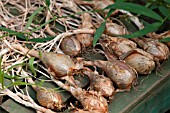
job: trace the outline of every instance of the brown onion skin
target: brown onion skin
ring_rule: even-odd
[[[61,95],[57,92],[56,92],[53,90],[49,88],[37,87],[36,89],[37,95],[37,99],[39,103],[40,104],[45,107],[53,110],[61,110],[62,106],[63,108],[63,103]]]
[[[79,95],[78,99],[82,104],[83,105],[85,110],[89,110],[90,109],[100,111],[104,113],[107,113],[108,111],[108,105],[107,101],[103,96],[99,96],[99,95],[94,93],[92,92],[94,91],[90,92],[83,91],[81,95],[79,93],[80,97]]]
[[[153,55],[152,55],[141,49],[137,49],[136,47],[137,45],[133,42],[127,39],[124,39],[111,37],[109,38],[105,38],[103,42],[101,41],[102,46],[107,54],[109,50],[109,54],[111,54],[118,57],[119,59],[123,60],[130,66],[135,69],[138,73],[139,74],[150,74],[153,69],[155,68],[155,64]]]
[[[94,61],[94,64],[103,69],[111,80],[117,85],[119,89],[130,89],[133,84],[135,83],[137,78],[136,79],[136,74],[133,68],[132,68],[125,63],[126,62],[116,60],[104,61],[103,61],[97,60],[99,61]]]
[[[56,80],[55,83],[57,83],[57,85],[68,91],[76,98],[80,101],[83,107],[83,110],[92,110],[96,111],[94,110],[101,111],[103,113],[107,113],[108,111],[108,104],[106,99],[98,93],[94,91],[87,91],[79,87],[75,87],[68,85],[64,84],[60,81]]]
[[[141,39],[139,38],[135,38],[131,39],[133,40],[142,48],[147,52],[154,56],[155,61],[159,61],[157,62],[161,61],[166,60],[169,58],[169,53],[170,55],[169,49],[166,45],[162,43],[157,41],[157,40],[154,39],[154,40],[151,38],[146,38],[142,37]]]
[[[67,37],[63,39],[60,45],[61,50],[67,55],[71,56],[75,56],[79,54],[81,50],[81,46],[79,41],[73,36],[69,36],[71,37]]]
[[[110,59],[107,61],[98,60],[92,61],[83,61],[84,65],[90,66],[88,65],[93,65],[97,66],[101,68],[105,71],[107,75],[115,84],[119,89],[125,89],[129,90],[133,84],[134,85],[136,82],[137,77],[136,75],[136,71],[128,65],[123,61],[121,61],[114,59]]]
[[[114,36],[121,35],[125,35],[126,33],[126,31],[124,27],[115,23],[106,23],[106,27],[105,32],[108,36]]]
[[[102,46],[104,49],[108,49],[108,51],[112,54],[114,54],[119,57],[120,56],[128,52],[133,50],[133,49],[137,48],[137,44],[130,40],[125,38],[119,37],[106,37],[108,38],[100,39],[99,42]]]
[[[111,80],[108,78],[102,75],[98,75],[98,74],[93,72],[89,70],[87,71],[83,71],[83,73],[89,76],[90,80],[91,88],[98,92],[103,96],[105,97],[109,97],[113,96],[114,92],[115,94],[115,89]]]
[[[48,68],[49,72],[51,72],[51,74],[55,77],[61,77],[65,76],[71,72],[72,72],[73,68],[74,70],[75,65],[73,61],[70,57],[70,56],[62,54],[50,52],[42,52],[40,56],[40,58],[45,66]]]
[[[93,41],[93,35],[89,34],[76,34],[76,36],[77,40],[81,43],[83,47],[87,47],[92,45]]]
[[[54,77],[56,78],[65,76],[71,74],[74,69],[75,69],[75,65],[73,61],[70,57],[70,56],[64,54],[49,52],[41,52],[34,50],[30,50],[27,48],[25,48],[18,44],[13,44],[12,46],[16,49],[20,50],[21,51],[26,54],[28,54],[35,57],[40,59],[47,68],[49,73]]]
[[[126,56],[124,53],[125,57],[123,58],[125,61],[125,62],[135,69],[138,73],[139,74],[150,74],[155,67],[154,57],[150,54],[141,49],[136,49],[132,51],[126,54]]]
[[[77,40],[81,43],[83,47],[87,47],[92,45],[93,41],[93,35],[89,34],[76,34],[76,36]],[[85,28],[90,29],[88,28],[93,28],[92,21],[92,19],[89,13],[83,13],[82,16],[82,26],[81,24],[80,28]]]
[[[143,44],[143,49],[147,52],[151,54],[160,61],[167,60],[168,59],[170,54],[169,49],[166,45],[155,40],[156,41],[149,41],[145,42],[144,46]]]

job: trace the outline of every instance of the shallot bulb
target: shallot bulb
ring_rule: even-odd
[[[34,85],[31,85],[32,87],[36,92],[37,93],[36,96],[39,103],[41,105],[47,108],[54,110],[62,110],[60,109],[64,107],[63,105],[63,101],[61,95],[57,92],[50,88],[47,88]],[[27,81],[30,83],[35,84],[33,80],[31,79],[33,78],[27,78]]]
[[[135,84],[137,78],[135,70],[125,63],[125,62],[114,59],[111,59],[108,61],[97,60],[93,61],[83,61],[84,65],[94,65],[99,67],[103,69],[106,73],[109,78],[117,85],[119,89],[125,89],[129,90],[133,84]]]
[[[123,35],[127,34],[126,33],[126,29],[122,26],[115,23],[106,23],[106,26],[105,33],[110,36]]]
[[[96,92],[92,91],[86,91],[79,87],[76,87],[76,88],[69,85],[64,84],[60,81],[56,80],[55,83],[59,86],[68,91],[76,98],[80,101],[84,109],[83,110],[101,111],[99,112],[103,113],[107,113],[108,111],[108,104],[106,99],[102,96]]]
[[[57,92],[52,89],[48,88],[38,87],[35,89],[37,93],[37,99],[40,105],[41,105],[47,108],[54,110],[61,110],[62,106],[63,108],[63,103],[61,95]]]
[[[132,50],[133,51],[127,53],[122,56],[121,55],[121,59],[124,59],[126,63],[130,65],[132,67],[140,74],[150,74],[151,72],[155,67],[154,57],[150,54],[141,49],[136,49]]]
[[[108,49],[111,54],[114,54],[119,57],[120,56],[121,56],[126,53],[136,48],[137,48],[137,44],[130,40],[125,38],[119,37],[106,37],[108,38],[100,39],[99,42],[102,46],[104,49]]]
[[[81,49],[80,42],[73,36],[69,36],[71,37],[67,37],[62,40],[60,47],[65,54],[71,56],[75,56],[80,53]]]
[[[87,47],[92,45],[93,39],[93,35],[89,34],[76,34],[76,36],[77,40],[81,43],[83,47]],[[89,13],[83,13],[82,16],[82,26],[79,27],[84,28],[92,28],[93,27],[92,23],[92,19]]]
[[[20,45],[12,45],[14,48],[20,50],[26,54],[28,53],[28,54],[37,58],[41,59],[41,60],[46,67],[48,68],[48,72],[54,77],[56,78],[65,76],[69,74],[72,74],[72,72],[75,68],[75,64],[71,58],[70,57],[70,56],[63,54],[56,53],[50,52],[41,52],[34,50],[30,50],[26,48],[24,48]]]
[[[162,43],[157,41],[158,40],[150,40],[146,38],[138,39],[140,38],[134,38],[133,40],[141,46],[145,51],[149,53],[155,57],[155,60],[161,61],[165,60],[169,58],[169,53],[170,55],[169,49],[166,45]]]
[[[99,75],[96,73],[89,70],[87,71],[83,71],[83,73],[89,76],[90,80],[91,88],[98,92],[103,96],[105,97],[109,97],[113,96],[114,92],[115,94],[115,89],[112,82],[109,78],[105,77],[106,76]]]

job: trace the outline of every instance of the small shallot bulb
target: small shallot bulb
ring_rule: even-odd
[[[122,26],[115,23],[106,23],[106,26],[105,33],[110,36],[123,35],[127,34],[126,33],[126,29]]]
[[[68,91],[76,98],[80,101],[83,107],[83,110],[85,110],[100,111],[102,113],[108,113],[108,104],[106,99],[98,93],[94,91],[86,91],[79,87],[73,87],[69,85],[64,84],[60,81],[56,80],[55,83],[57,83],[57,85]]]
[[[169,53],[170,55],[169,50],[169,49],[166,45],[155,40],[156,41],[148,41],[143,45],[143,49],[147,52],[151,54],[160,61],[161,61],[165,60],[169,58]]]
[[[77,34],[76,36],[77,40],[81,43],[83,47],[87,47],[92,45],[93,41],[93,35],[89,34]]]
[[[135,69],[138,73],[139,74],[150,74],[151,72],[155,67],[154,57],[150,54],[141,49],[136,49],[132,51],[126,54],[127,55],[123,54],[125,55],[123,59],[123,56],[121,56],[123,60],[124,58],[125,62]]]
[[[103,69],[106,73],[109,78],[116,84],[119,89],[126,89],[128,90],[132,87],[131,86],[135,84],[137,77],[136,79],[136,74],[135,70],[125,63],[125,62],[114,59],[110,59],[109,61],[96,60],[92,62],[93,61],[83,61],[84,63],[84,65],[95,65]]]
[[[40,59],[46,67],[47,69],[48,67],[48,72],[55,78],[57,78],[65,76],[72,73],[72,72],[75,68],[76,67],[74,62],[73,61],[70,57],[70,56],[63,54],[51,52],[41,52],[34,50],[29,50],[28,48],[24,48],[20,45],[19,44],[16,44],[12,45],[12,47],[21,51],[26,54],[28,54],[35,57]]]
[[[93,39],[93,35],[89,34],[76,34],[76,36],[77,40],[81,43],[83,47],[87,47],[92,45]],[[89,13],[83,13],[82,16],[82,25],[79,27],[84,28],[88,28],[86,29],[91,28],[93,27],[92,23],[92,19]]]
[[[71,37],[67,37],[62,40],[60,47],[65,54],[71,56],[75,56],[80,53],[81,49],[81,47],[79,41],[73,36],[69,36]]]
[[[83,71],[84,74],[88,75],[90,79],[90,83],[92,88],[93,89],[98,92],[103,96],[105,97],[109,97],[113,96],[114,92],[115,94],[115,89],[112,82],[109,78],[105,77],[106,76],[98,75],[97,73],[90,71]]]
[[[105,38],[100,40],[99,41],[103,48],[107,48],[111,54],[114,54],[119,57],[120,56],[136,48],[137,48],[137,44],[130,40],[125,38],[119,37],[107,37],[109,38]]]
[[[48,67],[49,73],[50,71],[52,76],[53,75],[55,77],[62,77],[67,75],[68,74],[74,69],[75,65],[73,61],[70,57],[70,56],[62,54],[50,52],[43,52],[42,51],[41,56],[40,58],[45,66]]]
[[[37,95],[37,99],[39,103],[40,104],[45,107],[53,110],[61,110],[62,106],[63,108],[63,103],[61,95],[57,92],[52,89],[48,88],[41,87],[37,87],[36,89]]]

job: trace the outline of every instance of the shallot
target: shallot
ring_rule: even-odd
[[[114,54],[118,57],[136,48],[137,48],[137,44],[130,40],[125,38],[119,37],[106,37],[108,38],[100,39],[99,42],[103,47],[103,48],[108,49],[108,51],[112,54]]]
[[[47,88],[37,87],[36,89],[37,95],[37,99],[38,101],[41,105],[51,109],[58,110],[62,110],[60,109],[64,106],[62,105],[63,103],[61,95],[52,89],[48,88],[47,90]]]
[[[119,25],[115,23],[107,22],[106,25],[105,33],[110,36],[124,35],[126,34],[126,28],[125,30],[124,26]]]
[[[135,70],[125,63],[125,62],[117,60],[113,58],[106,61],[99,60],[91,61],[83,61],[84,65],[92,65],[92,66],[94,65],[99,67],[103,69],[106,73],[109,78],[117,85],[119,89],[124,89],[129,90],[133,84],[134,85],[136,82],[136,80],[137,78]]]
[[[151,72],[155,67],[154,57],[150,54],[141,49],[135,49],[127,53],[120,57],[120,59],[126,60],[125,61],[125,62],[135,69],[139,74],[150,74]]]
[[[73,36],[69,36],[71,37],[67,37],[63,39],[60,45],[61,48],[63,52],[67,55],[71,56],[75,56],[79,54],[81,50],[81,46],[79,41]]]
[[[62,88],[68,91],[76,98],[80,101],[84,109],[82,110],[89,110],[96,111],[100,111],[100,113],[108,113],[108,104],[106,99],[98,93],[94,91],[88,91],[81,89],[83,88],[77,87],[75,89],[75,87],[68,85],[64,84],[60,81],[56,80],[55,83]]]
[[[41,105],[47,108],[54,110],[62,110],[60,109],[64,107],[63,102],[61,95],[57,92],[50,88],[40,87],[41,86],[32,85],[32,87],[36,92],[37,93],[36,96],[39,103]],[[34,81],[30,78],[27,78],[27,79],[29,83],[33,83],[34,85]]]
[[[41,60],[43,63],[48,69],[49,73],[55,77],[56,78],[65,76],[69,74],[72,74],[72,72],[75,68],[75,64],[71,58],[70,57],[70,56],[64,54],[49,52],[41,52],[34,50],[30,50],[26,48],[24,48],[20,45],[19,44],[15,44],[11,46],[14,47],[16,49],[20,50],[26,54],[28,53],[28,54],[37,58],[41,59]]]
[[[76,34],[76,37],[82,45],[83,47],[87,47],[92,45],[93,39],[93,35],[89,34]],[[92,23],[92,19],[89,13],[83,13],[82,16],[82,25],[79,27],[84,28],[92,28],[93,27]]]
[[[109,97],[113,96],[114,92],[115,94],[115,89],[111,80],[108,78],[104,76],[100,75],[97,73],[93,72],[90,70],[83,70],[83,72],[86,76],[87,74],[90,79],[90,82],[91,86],[90,84],[91,87],[89,88],[93,89],[98,92],[103,96],[105,97]]]

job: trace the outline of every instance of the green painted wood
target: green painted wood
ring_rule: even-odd
[[[8,99],[8,100],[4,102],[1,106],[4,110],[5,110],[7,111],[0,112],[1,113],[7,113],[5,112],[14,113],[35,113],[35,110],[31,109],[28,107],[26,107],[20,104],[15,102],[14,100],[10,99]]]
[[[158,68],[157,72],[160,74],[157,74],[154,72],[151,74],[147,76],[143,76],[139,77],[139,85],[134,88],[132,88],[132,90],[128,92],[118,93],[116,94],[114,99],[110,102],[109,107],[109,109],[110,113],[159,113],[160,110],[165,109],[170,109],[169,102],[168,102],[164,100],[166,99],[162,100],[165,105],[160,106],[158,104],[160,100],[163,96],[167,99],[169,99],[169,95],[170,87],[169,83],[170,83],[169,77],[170,73],[170,60],[169,60],[162,64],[161,68]],[[152,105],[152,111],[155,111],[153,112],[149,112],[151,111],[147,110],[151,108]],[[152,95],[156,95],[155,98],[150,98],[154,96]],[[158,87],[158,86],[162,86],[163,87]],[[148,103],[147,104],[147,105],[144,104]],[[142,109],[141,111],[139,110]],[[145,110],[147,111],[142,111]],[[163,88],[165,87],[165,89]],[[154,101],[154,105],[153,103]],[[165,86],[164,85],[165,83]]]
[[[149,94],[148,97],[147,97],[134,108],[131,111],[131,113],[165,113],[169,108],[170,110],[170,78],[168,77],[166,81],[157,87],[156,87],[151,91],[153,92]]]

